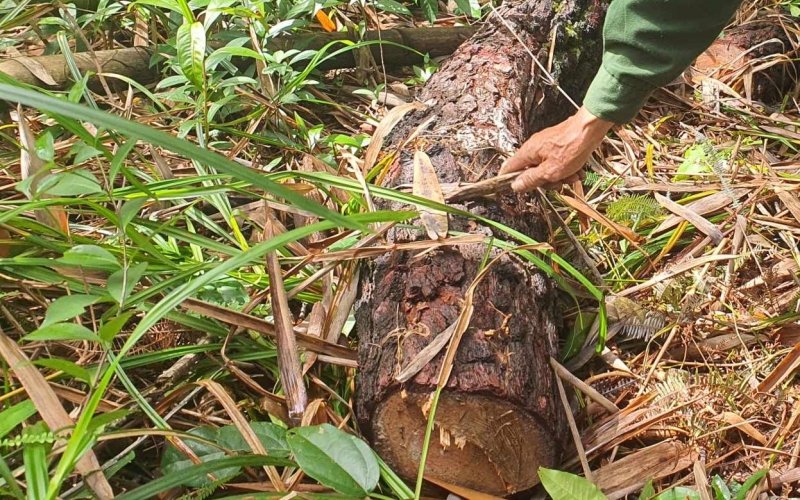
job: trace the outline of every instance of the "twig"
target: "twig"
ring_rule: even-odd
[[[560,377],[555,377],[560,398],[565,411],[577,452],[579,458],[582,466],[585,478],[591,482],[593,482],[593,476],[586,457],[585,451],[583,447],[580,434],[575,421],[562,383]]]
[[[550,363],[555,372],[558,377],[567,382],[582,392],[588,397],[602,406],[612,414],[621,411],[615,404],[586,383],[582,381],[551,357]]]

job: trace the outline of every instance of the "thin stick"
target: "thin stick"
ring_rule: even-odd
[[[614,403],[601,394],[596,390],[575,376],[551,356],[550,363],[558,377],[567,382],[582,392],[588,397],[602,406],[608,411],[613,414],[621,411]]]
[[[591,482],[594,482],[593,478],[586,456],[578,429],[570,408],[568,400],[562,383],[560,377],[555,377],[559,393],[567,418],[573,438],[584,473],[585,478]]]

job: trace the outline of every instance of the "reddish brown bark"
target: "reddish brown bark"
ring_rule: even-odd
[[[515,257],[506,257],[483,279],[475,294],[475,311],[457,354],[452,376],[439,404],[426,473],[435,478],[497,495],[528,489],[538,482],[538,466],[555,466],[567,433],[548,358],[556,354],[559,314],[555,288],[542,273]],[[552,47],[552,73],[569,95],[582,97],[601,60],[600,31],[606,3],[599,0],[534,0],[506,7],[490,17],[486,25],[447,61],[426,86],[420,98],[429,108],[405,119],[395,130],[392,143],[398,144],[429,117],[434,120],[403,153],[384,181],[389,187],[412,182],[414,147],[426,149],[441,183],[474,182],[496,174],[505,152],[513,151],[530,134],[565,118],[575,110],[541,75],[525,46],[547,66]],[[383,458],[403,476],[415,477],[424,434],[426,402],[435,385],[443,355],[439,355],[414,378],[402,385],[393,380],[399,365],[404,366],[437,335],[457,320],[465,293],[475,277],[487,249],[481,244],[433,252],[412,261],[412,254],[393,253],[375,261],[362,276],[362,296],[357,308],[357,328],[360,340],[356,406],[360,427]],[[543,211],[531,196],[506,195],[496,199],[466,202],[456,206],[499,222],[540,240],[546,237]],[[450,217],[450,229],[506,237],[492,229],[461,218]],[[393,243],[425,238],[424,232],[398,229],[386,235]],[[386,203],[383,208],[406,208]]]

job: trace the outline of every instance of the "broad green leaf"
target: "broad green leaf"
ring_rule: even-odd
[[[580,352],[589,330],[597,314],[584,311],[581,311],[576,317],[573,327],[565,343],[562,353],[562,359],[566,360]]]
[[[24,341],[75,341],[79,340],[98,341],[100,340],[96,334],[84,326],[74,323],[56,323],[38,329],[22,338]]]
[[[732,494],[730,490],[723,480],[719,475],[715,475],[711,481],[711,485],[713,490],[715,494],[716,500],[731,500]]]
[[[754,487],[756,487],[761,479],[769,472],[769,469],[764,469],[759,471],[758,471],[748,478],[742,486],[736,493],[735,500],[745,500],[749,491]]]
[[[419,3],[425,17],[431,24],[435,21],[439,11],[438,0],[419,0]]]
[[[316,426],[295,428],[286,435],[289,447],[302,470],[309,476],[342,494],[360,497],[365,497],[374,489],[378,481],[380,472],[375,454],[363,441],[328,424]]]
[[[33,363],[38,366],[42,366],[63,372],[72,377],[87,383],[91,383],[91,376],[89,371],[73,362],[64,359],[56,358],[43,358],[35,361]]]
[[[74,295],[68,295],[60,297],[55,300],[49,305],[45,314],[45,318],[41,326],[44,327],[56,323],[72,319],[83,314],[88,306],[94,304],[99,301],[101,297],[93,295],[76,294]]]
[[[688,149],[685,154],[685,159],[678,168],[674,177],[674,181],[688,180],[695,176],[712,172],[708,162],[713,160],[707,156],[702,145],[695,145]]]
[[[50,162],[54,161],[55,151],[53,135],[48,131],[40,135],[35,142],[35,152],[38,157],[47,162]]]
[[[692,489],[687,487],[680,487],[680,486],[668,490],[658,495],[654,500],[701,500],[699,493]]]
[[[184,15],[179,4],[173,0],[137,0],[131,4],[131,6],[140,5],[145,5],[157,7]]]
[[[34,415],[37,411],[36,408],[31,400],[27,399],[0,412],[0,438],[4,437],[15,428],[27,419]]]
[[[538,474],[544,487],[553,500],[607,500],[605,496],[597,486],[580,476],[566,472],[549,469],[540,467]]]
[[[74,165],[78,165],[91,158],[102,156],[102,152],[99,150],[83,141],[77,141],[70,149],[70,153],[74,154],[73,163]]]
[[[278,425],[268,422],[253,422],[249,424],[267,451],[269,456],[282,457],[288,457],[290,452],[286,437],[286,430]],[[217,432],[217,443],[228,450],[249,452],[251,449],[236,426],[230,425],[219,428]]]
[[[106,287],[110,295],[120,304],[124,304],[126,299],[129,297],[133,289],[140,280],[147,267],[147,262],[142,262],[124,269],[121,269],[111,274],[108,278]]]
[[[653,482],[651,478],[645,485],[639,497],[639,500],[648,500],[655,496],[655,490],[653,486]]]
[[[374,0],[373,4],[377,9],[385,11],[391,13],[407,15],[411,15],[411,13],[405,6],[398,2],[394,0]]]
[[[475,18],[479,18],[481,14],[481,9],[479,3],[475,0],[455,0],[455,2],[458,7],[462,12]]]
[[[206,62],[205,63],[207,68],[213,68],[221,61],[227,58],[234,57],[246,57],[258,60],[264,60],[264,57],[260,54],[252,49],[244,47],[231,46],[227,46],[219,49],[210,54]]]
[[[108,251],[101,247],[94,245],[78,245],[66,251],[62,257],[58,259],[60,263],[84,267],[89,269],[108,270],[116,270],[121,267],[115,256]]]
[[[185,455],[172,445],[168,445],[164,451],[161,462],[163,474],[167,476],[190,468],[195,464]],[[202,442],[190,439],[184,439],[184,442],[203,462],[223,458],[227,455],[219,449]],[[210,427],[205,426],[192,429],[187,433],[215,442],[217,438],[217,431]],[[188,478],[185,482],[179,483],[187,486],[198,488],[210,484],[210,480],[205,474]],[[218,478],[231,476],[239,472],[239,467],[231,467],[217,471]]]
[[[142,208],[147,202],[149,198],[143,197],[125,201],[121,206],[119,210],[119,225],[124,230],[127,226],[138,214]]]
[[[73,171],[75,172],[65,173],[60,175],[56,184],[45,190],[45,193],[54,196],[74,196],[94,194],[103,192],[103,189],[92,174],[86,171],[80,170]]]
[[[195,22],[182,24],[177,32],[176,39],[176,46],[178,59],[180,67],[186,77],[198,90],[202,90],[205,85],[205,68],[204,61],[206,41],[206,35],[202,22]]]
[[[98,333],[99,337],[104,341],[109,342],[119,333],[135,312],[136,311],[128,311],[106,322],[99,328]]]

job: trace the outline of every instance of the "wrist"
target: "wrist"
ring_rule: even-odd
[[[574,117],[580,124],[583,129],[585,134],[592,137],[604,137],[615,124],[611,121],[605,120],[592,114],[588,109],[582,106],[574,116]]]

